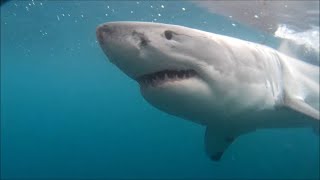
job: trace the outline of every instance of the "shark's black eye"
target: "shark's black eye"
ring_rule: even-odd
[[[168,30],[167,29],[164,33],[164,34],[166,38],[166,39],[171,40],[173,35],[173,32]]]

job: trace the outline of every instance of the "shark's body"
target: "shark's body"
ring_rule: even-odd
[[[319,129],[319,68],[287,56],[275,50],[262,45],[237,39],[180,26],[155,23],[137,22],[114,22],[101,25],[97,28],[97,37],[102,48],[111,62],[118,66],[126,74],[139,82],[142,96],[151,104],[161,110],[173,115],[207,126],[206,135],[206,153],[214,160],[219,160],[225,150],[236,137],[260,128],[275,128],[308,127]]]

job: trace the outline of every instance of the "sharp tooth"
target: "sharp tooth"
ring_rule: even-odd
[[[164,78],[164,73],[160,73],[159,76],[159,77],[162,81]]]
[[[157,80],[153,79],[151,84],[153,85],[151,86],[155,86],[157,84]]]
[[[168,80],[168,78],[169,78],[167,73],[165,73],[164,76],[164,80]]]
[[[181,71],[181,75],[182,79],[186,78],[186,71]]]
[[[186,75],[186,78],[189,78],[190,76],[190,72],[188,70],[185,75]]]
[[[194,72],[193,71],[189,71],[189,76],[192,76],[190,77],[194,76]]]

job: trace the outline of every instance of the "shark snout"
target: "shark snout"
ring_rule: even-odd
[[[135,28],[135,26],[131,26],[131,24],[111,22],[105,24],[99,25],[96,29],[96,36],[101,48],[107,57],[110,62],[114,64],[130,77],[135,79],[141,70],[144,66],[144,60],[140,58],[140,52],[141,48],[147,46],[150,41],[146,36]]]
[[[115,32],[115,28],[112,26],[107,24],[103,24],[103,25],[98,26],[96,30],[96,35],[98,40],[101,45],[105,44],[107,40],[107,38],[113,36],[111,35]]]

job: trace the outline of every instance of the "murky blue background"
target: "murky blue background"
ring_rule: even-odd
[[[1,178],[158,178],[283,178],[295,178],[302,179],[319,178],[319,138],[309,129],[291,129],[261,130],[238,138],[226,152],[220,162],[212,162],[206,155],[204,149],[204,127],[169,115],[150,106],[141,96],[137,84],[109,63],[96,42],[95,29],[98,24],[109,21],[152,21],[177,24],[240,38],[277,47],[277,40],[224,18],[211,14],[189,2],[183,1],[164,2],[128,1],[11,1],[1,6]]]

